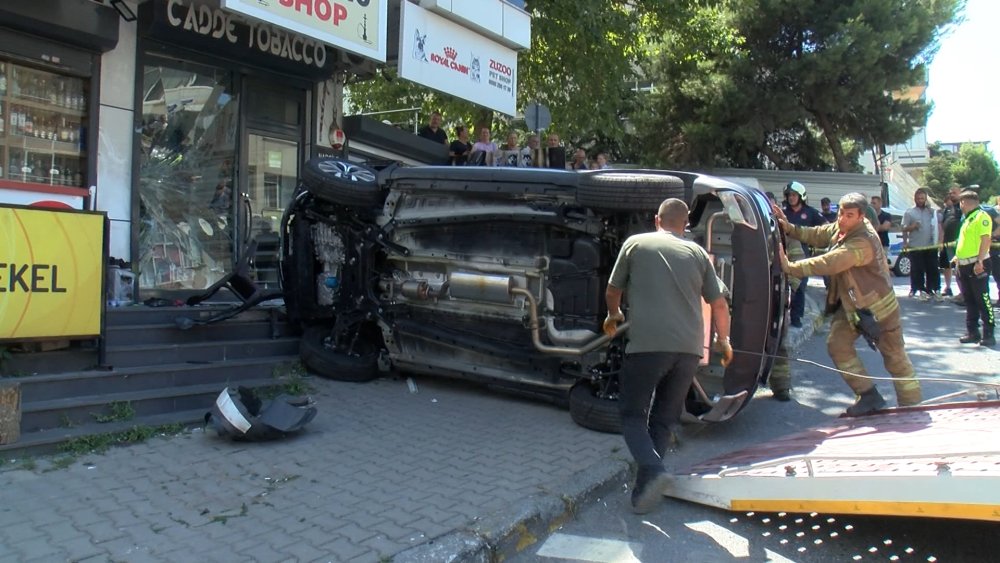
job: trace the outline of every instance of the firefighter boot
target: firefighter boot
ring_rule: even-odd
[[[861,416],[885,408],[886,402],[874,385],[870,389],[860,394],[855,404],[846,409],[845,415],[849,417]]]

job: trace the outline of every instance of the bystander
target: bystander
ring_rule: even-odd
[[[604,324],[604,332],[613,336],[624,317],[621,308],[623,294],[628,296],[630,327],[619,391],[623,438],[638,467],[632,498],[633,510],[638,513],[649,512],[662,497],[669,478],[662,458],[676,441],[684,404],[700,359],[705,353],[702,299],[709,303],[717,337],[716,344],[723,356],[723,365],[728,365],[733,353],[729,340],[730,318],[727,303],[720,289],[722,285],[708,255],[702,247],[683,238],[688,219],[688,207],[682,200],[671,198],[662,203],[654,220],[656,231],[632,236],[623,243],[606,290],[608,316]]]
[[[914,206],[905,211],[902,220],[903,249],[909,254],[911,263],[910,288],[910,296],[914,296],[923,301],[939,297],[940,279],[938,268],[938,237],[939,231],[935,210],[928,205],[928,189],[919,187],[914,196]]]

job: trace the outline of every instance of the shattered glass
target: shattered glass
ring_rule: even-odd
[[[150,59],[144,68],[141,127],[137,132],[140,136],[139,193],[140,201],[139,256],[139,284],[145,290],[179,290],[208,288],[233,268],[235,216],[234,186],[239,107],[231,72],[181,62]]]

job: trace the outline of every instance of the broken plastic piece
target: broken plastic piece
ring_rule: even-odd
[[[212,424],[219,436],[229,437],[238,441],[255,441],[276,439],[300,430],[314,418],[317,411],[312,400],[307,397],[295,397],[283,394],[269,401],[263,401],[256,396],[254,390],[240,386],[237,393],[227,387],[220,393],[210,411],[205,414],[205,424]]]

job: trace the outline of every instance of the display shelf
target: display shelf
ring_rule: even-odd
[[[79,145],[72,143],[26,136],[16,135],[8,135],[6,138],[0,137],[0,144],[4,144],[12,149],[28,151],[32,153],[53,154],[74,157],[82,157],[86,155],[86,151],[76,148]]]
[[[28,108],[79,118],[84,118],[87,114],[84,110],[66,107],[59,105],[53,105],[48,102],[37,101],[29,98],[11,96],[8,90],[7,96],[0,94],[0,98],[8,104],[16,105]]]

